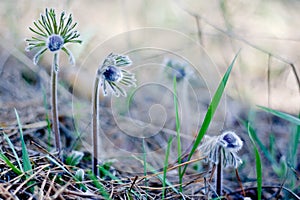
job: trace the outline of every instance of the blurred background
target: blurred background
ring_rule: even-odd
[[[1,71],[5,70],[5,63],[10,55],[32,68],[29,60],[33,54],[24,52],[25,43],[24,39],[33,36],[28,27],[33,25],[33,21],[39,18],[40,13],[43,13],[45,8],[55,8],[58,12],[65,10],[67,14],[72,13],[78,24],[77,29],[81,34],[81,39],[85,42],[80,46],[71,44],[69,48],[73,51],[77,61],[76,68],[69,69],[67,62],[62,62],[61,71],[73,71],[81,67],[86,68],[88,74],[93,72],[97,66],[83,65],[90,53],[98,46],[120,34],[147,27],[152,27],[177,31],[185,35],[194,41],[200,43],[218,70],[222,74],[237,52],[241,49],[237,64],[232,74],[227,92],[232,97],[248,104],[255,105],[264,105],[295,114],[299,113],[300,100],[299,93],[299,87],[294,73],[300,74],[299,43],[299,12],[300,2],[291,0],[287,1],[237,1],[215,0],[210,2],[190,0],[186,1],[140,1],[136,0],[130,1],[121,0],[117,1],[71,1],[44,1],[24,0],[14,1],[2,0],[0,8],[1,60],[0,65]],[[90,95],[85,87],[90,87],[92,80],[88,78],[82,86],[75,86],[80,95],[85,97]],[[74,80],[71,76],[72,72],[60,74],[70,85],[74,84]],[[48,67],[52,57],[48,54],[42,60],[44,66]],[[99,65],[102,59],[100,54],[96,65]],[[292,62],[295,66],[295,73],[291,67]],[[110,50],[104,50],[104,54]]]
[[[211,1],[187,0],[133,0],[129,1],[121,0],[102,1],[104,0],[62,0],[58,1],[18,0],[0,0],[0,92],[1,126],[7,126],[15,122],[14,107],[22,111],[20,115],[25,124],[43,119],[47,113],[49,92],[49,72],[52,56],[47,51],[38,66],[33,66],[32,59],[35,52],[25,52],[25,38],[29,38],[33,35],[28,29],[46,8],[55,8],[58,14],[64,10],[67,14],[72,13],[74,21],[78,22],[77,28],[83,41],[82,45],[74,44],[69,46],[76,59],[76,66],[69,66],[66,55],[61,54],[59,102],[61,122],[68,125],[66,116],[76,119],[76,125],[81,135],[88,135],[90,127],[90,99],[95,71],[107,55],[111,52],[128,54],[134,63],[129,69],[136,73],[139,87],[129,92],[135,98],[125,109],[117,105],[126,105],[127,99],[103,98],[101,116],[109,116],[101,118],[103,130],[109,140],[114,141],[114,145],[121,149],[120,157],[133,152],[141,153],[141,138],[154,137],[148,149],[155,150],[161,145],[166,146],[166,138],[157,133],[162,131],[174,135],[175,117],[173,104],[172,81],[164,74],[173,73],[164,71],[166,59],[172,59],[187,67],[184,81],[178,83],[178,95],[182,125],[188,141],[185,145],[186,150],[198,130],[212,96],[222,76],[236,54],[240,51],[226,89],[226,98],[224,97],[210,130],[211,135],[224,128],[236,128],[236,119],[246,118],[249,109],[259,104],[296,115],[300,112],[299,78],[300,70],[300,25],[299,16],[300,2],[295,0],[277,1],[258,0],[238,1],[215,0]],[[106,149],[108,157],[116,153],[115,149]],[[278,129],[282,138],[287,129]],[[150,83],[156,89],[146,90]],[[128,134],[120,136],[120,129]],[[289,140],[283,140],[282,144],[286,145]],[[119,129],[115,131],[112,127],[116,127],[116,122]],[[112,145],[103,141],[104,145]],[[177,158],[175,153],[173,159]]]

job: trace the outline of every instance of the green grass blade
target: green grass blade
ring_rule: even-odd
[[[290,122],[296,125],[297,125],[297,127],[294,134],[293,133],[291,144],[291,162],[295,165],[297,159],[295,155],[297,155],[298,148],[299,144],[300,134],[300,113],[298,117],[298,118],[287,113],[286,113],[269,108],[261,106],[257,106],[261,109],[274,115]]]
[[[15,112],[15,113],[17,120],[20,133],[20,135],[22,151],[23,168],[25,172],[29,172],[31,175],[32,171],[32,168],[28,153],[24,139],[23,134],[22,127],[17,110],[15,109],[14,108]]]
[[[79,182],[79,185],[85,190],[89,189],[82,183],[81,184],[81,180],[80,182],[77,177],[74,175],[61,164],[49,155],[46,156],[48,160],[49,160],[55,164],[59,167],[65,172],[69,175],[77,182]]]
[[[166,182],[167,178],[166,178],[168,166],[168,162],[169,158],[170,150],[173,139],[173,137],[170,137],[168,141],[167,148],[165,156],[165,160],[163,170],[163,176],[162,185],[163,183],[162,192],[162,199],[166,198],[165,197],[165,192]]]
[[[147,156],[145,142],[145,138],[143,138],[142,141],[143,157],[143,167],[144,175],[146,178],[147,174]],[[145,183],[144,181],[146,188],[148,185],[148,180],[149,179],[145,178]],[[146,194],[147,196],[147,192],[146,190]]]
[[[269,150],[267,148],[261,141],[258,137],[254,129],[249,122],[243,122],[245,126],[252,134],[252,139],[253,139],[256,144],[257,142],[257,144],[267,159],[274,165],[278,164],[276,162],[276,161]]]
[[[68,165],[73,166],[77,166],[81,161],[84,155],[82,152],[78,151],[73,151],[68,155],[67,156],[65,160],[65,164]]]
[[[8,167],[10,167],[14,173],[15,172],[17,175],[21,175],[22,173],[22,171],[15,166],[4,154],[1,149],[0,154],[0,159],[4,161]]]
[[[250,129],[250,126],[248,126],[248,133],[251,140],[254,146],[255,155],[256,165],[257,184],[257,199],[260,200],[261,200],[262,186],[262,167],[261,158],[257,147],[253,138],[253,133]]]
[[[114,175],[109,171],[109,169],[112,163],[109,163],[108,166],[104,166],[107,164],[100,165],[99,168],[98,166],[100,174],[102,174],[101,178],[103,176],[107,176],[111,178],[111,179],[116,181],[117,183],[121,185],[124,184],[121,179]],[[131,193],[134,195],[138,196],[138,193],[134,192],[136,191],[130,190],[130,194]]]
[[[300,126],[300,119],[289,114],[275,110],[265,107],[261,106],[258,106],[258,108],[259,108],[276,116],[286,120],[299,126]]]
[[[98,190],[99,188],[99,190],[102,195],[106,200],[110,200],[111,199],[109,194],[106,190],[103,185],[93,173],[92,171],[89,171],[87,174],[89,178],[93,183]]]
[[[180,128],[180,122],[178,109],[177,92],[177,84],[176,77],[175,75],[173,79],[174,101],[175,110],[176,124],[176,132],[177,144],[177,148],[178,164],[181,164],[181,160],[182,152],[181,145]],[[179,191],[182,192],[182,180],[183,176],[181,172],[182,170],[181,165],[179,168],[178,166],[179,182]]]
[[[206,113],[204,120],[196,138],[191,150],[187,161],[189,161],[196,150],[205,134],[214,115],[218,105],[220,101],[224,91],[230,74],[236,59],[239,53],[237,53],[234,58],[232,62],[229,66],[220,83],[214,95]],[[187,168],[187,166],[186,164],[183,170],[182,175],[183,176]]]
[[[104,166],[100,166],[98,167],[100,172],[101,173],[105,176],[107,176],[111,178],[112,180],[116,180],[118,183],[122,184],[123,183],[119,178],[114,175],[108,170],[103,167]]]
[[[68,170],[61,164],[49,155],[45,156],[52,162],[59,167],[69,175],[75,179],[76,181],[76,177],[70,172],[68,171],[70,170]]]
[[[159,173],[151,164],[147,163],[148,169],[153,173],[158,175],[156,176],[162,183],[163,181],[163,175],[159,174]],[[174,192],[178,194],[179,193],[177,189],[167,180],[165,180],[166,185],[170,187]],[[132,155],[132,157],[141,162],[142,163],[144,162],[141,159],[134,155]]]
[[[147,174],[147,158],[146,149],[145,144],[146,146],[145,142],[145,138],[143,138],[142,141],[143,156],[143,162],[144,164],[143,165],[144,169],[143,167],[144,172],[144,176],[148,175]]]
[[[276,147],[275,149],[276,143],[276,139],[274,135],[275,134],[270,134],[269,139],[269,149],[271,157],[275,158],[276,156]]]
[[[290,139],[292,139],[291,144],[292,142],[291,153],[291,161],[294,168],[297,164],[297,157],[299,149],[298,148],[300,141],[299,143],[300,139],[300,126],[297,126],[292,138]],[[300,118],[300,113],[299,116]]]
[[[18,156],[15,150],[14,146],[9,138],[5,133],[4,136],[4,137],[7,142],[12,150],[13,153],[16,159],[19,166],[19,168],[23,173],[24,171],[22,167],[22,165]]]
[[[102,175],[110,177],[113,181],[114,180],[121,185],[124,184],[121,179],[112,174],[109,170],[106,169],[104,165],[103,165],[99,166],[99,168],[100,174],[104,174]],[[130,193],[134,194],[134,195],[138,196],[138,195],[135,191],[131,190],[130,189]]]

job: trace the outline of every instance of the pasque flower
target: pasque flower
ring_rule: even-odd
[[[132,86],[136,86],[135,82],[136,80],[134,74],[131,73],[124,69],[123,68],[123,67],[130,66],[132,62],[129,58],[130,57],[126,56],[112,53],[107,56],[102,65],[98,68],[97,73],[98,78],[99,77],[100,81],[100,85],[102,89],[104,96],[108,95],[107,94],[107,87],[109,86],[115,96],[126,96],[126,92],[125,91],[122,87],[122,85],[128,87]]]
[[[222,195],[222,167],[233,166],[236,170],[237,174],[237,167],[243,162],[236,153],[242,148],[243,144],[242,140],[238,137],[236,133],[232,131],[223,131],[219,136],[215,136],[211,137],[207,136],[204,139],[203,143],[200,145],[199,150],[201,153],[203,155],[214,165],[214,170],[216,168],[216,187],[215,189],[217,197]],[[212,175],[214,173],[213,169]]]
[[[75,29],[77,22],[73,23],[72,15],[70,14],[67,19],[65,12],[62,12],[60,16],[58,21],[57,21],[55,12],[54,8],[49,10],[46,7],[45,14],[40,14],[40,19],[34,22],[33,21],[34,27],[30,27],[28,28],[37,35],[25,40],[29,43],[25,50],[29,51],[35,49],[39,50],[35,55],[33,59],[34,64],[38,63],[40,57],[48,50],[51,52],[57,52],[60,50],[64,51],[69,57],[70,63],[74,65],[75,61],[71,52],[66,46],[67,43],[81,43],[82,41],[78,39],[80,35]]]
[[[193,71],[190,67],[188,63],[183,61],[178,60],[169,58],[165,58],[163,64],[165,66],[165,70],[171,70],[171,73],[168,73],[168,78],[172,79],[172,81],[175,76],[177,82],[184,80],[185,78],[189,79],[189,78],[193,77],[194,72]]]
[[[93,152],[92,169],[95,175],[98,175],[99,172],[97,167],[98,161],[98,148],[99,126],[100,128],[99,121],[99,90],[102,90],[104,96],[108,95],[107,90],[108,86],[112,91],[115,96],[119,97],[120,95],[125,96],[127,95],[125,91],[122,86],[126,86],[128,87],[132,86],[136,86],[135,81],[136,83],[135,75],[127,71],[122,67],[130,66],[132,62],[128,56],[118,54],[110,53],[104,60],[102,64],[98,67],[95,80],[93,89],[92,110],[92,135],[93,141],[92,139]]]
[[[207,157],[207,159],[213,163],[213,164],[217,164],[220,162],[219,158],[219,154],[223,155],[222,156],[222,163],[224,167],[228,166],[232,166],[236,168],[241,164],[242,164],[242,161],[237,154],[238,151],[242,148],[243,144],[242,140],[237,136],[235,132],[231,131],[224,131],[221,135],[217,136],[210,137],[208,136],[205,137],[203,142],[200,146],[199,149],[201,153],[202,154]]]
[[[179,62],[175,60],[169,59],[165,59],[165,63],[166,67],[167,67],[173,70],[172,76],[175,76],[177,80],[178,81],[179,81],[185,77],[186,75],[185,67],[187,67],[184,64]],[[172,77],[171,77],[172,79],[174,78]]]
[[[28,27],[32,32],[37,34],[30,39],[25,40],[29,43],[25,50],[29,51],[34,49],[38,50],[33,59],[33,63],[37,64],[41,56],[48,50],[53,53],[53,58],[51,74],[51,99],[52,121],[53,125],[52,126],[53,133],[55,134],[55,142],[59,157],[61,158],[61,151],[60,136],[58,115],[57,100],[57,80],[59,68],[59,54],[60,50],[66,53],[69,57],[70,63],[74,65],[75,60],[70,50],[66,46],[67,43],[81,43],[81,40],[78,39],[80,35],[75,29],[77,23],[73,23],[72,15],[70,14],[67,19],[64,12],[62,12],[58,20],[57,20],[54,8],[49,10],[46,7],[45,14],[41,14],[39,19],[33,23],[35,27]]]

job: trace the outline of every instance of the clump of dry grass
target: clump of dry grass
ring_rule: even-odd
[[[8,166],[1,160],[0,186],[1,190],[1,198],[8,199],[70,199],[79,198],[114,199],[126,199],[130,197],[137,199],[147,196],[153,198],[159,197],[162,189],[162,183],[156,178],[163,172],[159,172],[145,176],[122,174],[122,172],[114,171],[114,175],[108,171],[103,170],[102,178],[91,176],[91,164],[90,160],[86,163],[81,162],[77,167],[64,164],[56,156],[52,154],[35,142],[32,142],[30,146],[36,150],[29,150],[29,155],[32,166],[32,171],[18,175]],[[183,184],[184,188],[191,191],[192,186],[196,184],[203,184],[203,177],[206,173],[200,173],[187,176]],[[13,155],[12,151],[3,139],[1,141],[2,150],[9,160],[13,163],[17,163],[16,159]],[[82,170],[86,172],[82,181],[78,180],[75,176],[81,165],[88,167]],[[176,194],[169,185],[166,189],[168,191],[166,197],[179,198],[182,194]],[[168,171],[174,171],[179,165],[168,167]],[[144,186],[144,179],[148,179],[148,185]],[[17,147],[17,154],[21,154],[21,149]],[[172,180],[172,187],[178,187]],[[188,163],[196,162],[203,158],[191,161]],[[171,181],[174,177],[170,176]],[[200,191],[199,195],[203,195]],[[29,172],[32,175],[28,176]],[[197,192],[193,194],[197,195]]]
[[[0,175],[0,197],[4,199],[147,199],[161,199],[163,183],[159,177],[163,174],[163,171],[158,170],[145,176],[140,174],[130,174],[111,168],[107,170],[102,169],[102,177],[96,177],[91,175],[91,160],[86,161],[82,160],[78,166],[71,166],[63,163],[54,155],[33,141],[28,152],[33,169],[29,177],[27,172],[18,175],[0,159],[1,172]],[[184,177],[182,183],[183,193],[179,193],[172,188],[178,188],[177,168],[188,164],[192,164],[201,161],[204,157],[184,162],[180,165],[175,163],[171,164],[167,167],[167,179],[169,182],[165,190],[166,192],[165,199],[208,199],[207,193],[214,190],[208,178],[211,174],[211,169],[200,172],[198,172],[190,168]],[[234,191],[228,190],[228,181],[224,181],[224,186],[227,198],[238,199],[243,196],[243,192],[247,195],[255,199],[256,195],[256,187],[247,187],[244,191],[238,189]],[[281,199],[285,197],[282,191],[290,193],[290,196],[298,197],[287,188],[276,186],[271,186],[263,185],[263,198],[267,198],[275,194]],[[2,150],[12,163],[18,162],[7,144],[2,138],[1,142]],[[85,173],[84,177],[81,182],[75,177],[76,173],[82,166]],[[17,154],[21,155],[21,149],[16,146]],[[183,161],[188,155],[182,158]],[[144,183],[147,179],[147,184]]]

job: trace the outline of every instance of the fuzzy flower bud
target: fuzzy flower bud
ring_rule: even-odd
[[[101,87],[105,96],[107,95],[107,86],[109,86],[113,92],[114,95],[118,97],[119,95],[125,96],[127,95],[125,91],[121,86],[122,85],[129,87],[132,86],[136,86],[135,81],[136,83],[135,75],[131,73],[124,69],[122,68],[131,65],[132,61],[130,60],[128,56],[110,53],[104,61],[102,65],[98,68],[97,74],[100,79],[100,81]]]
[[[223,154],[222,155],[223,166],[225,167],[228,166],[232,166],[236,168],[241,164],[242,164],[242,161],[237,154],[238,151],[242,148],[243,144],[242,140],[232,131],[223,131],[221,135],[217,136],[210,137],[208,136],[205,137],[203,142],[199,147],[199,151],[200,151],[202,155],[206,156],[208,160],[214,164],[218,164],[220,162],[219,159],[219,153]]]

